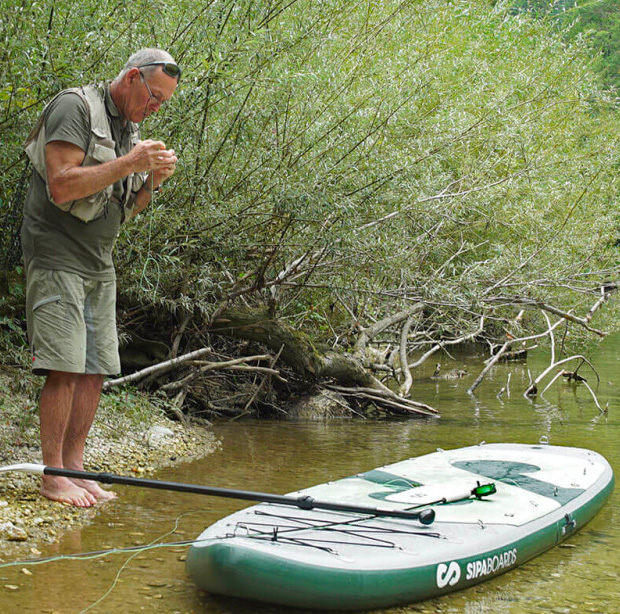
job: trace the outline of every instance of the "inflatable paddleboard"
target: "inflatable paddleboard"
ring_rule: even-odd
[[[187,559],[187,570],[197,585],[207,592],[304,608],[344,610],[365,610],[416,602],[466,588],[513,569],[571,536],[597,514],[612,492],[614,479],[611,467],[601,455],[585,449],[540,445],[508,444],[485,444],[447,451],[440,451],[297,492],[292,496],[306,495],[320,500],[392,510],[434,509],[435,521],[428,525],[412,520],[315,509],[305,510],[274,504],[261,504],[237,512],[208,527],[191,547]]]

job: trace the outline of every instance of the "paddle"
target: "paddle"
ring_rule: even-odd
[[[399,518],[417,521],[424,525],[432,524],[436,513],[431,509],[425,509],[418,512],[399,510],[384,509],[322,501],[318,501],[307,495],[297,497],[223,488],[210,487],[198,485],[121,476],[105,473],[98,473],[50,467],[36,464],[25,463],[0,467],[0,472],[20,471],[29,473],[49,475],[80,479],[88,479],[107,484],[116,484],[213,496],[292,506],[305,510],[318,509],[357,513],[374,516]]]

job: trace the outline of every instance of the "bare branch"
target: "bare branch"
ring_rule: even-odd
[[[408,337],[413,321],[413,316],[410,315],[403,326],[401,331],[400,354],[401,369],[405,379],[400,388],[400,395],[406,397],[410,391],[413,381],[410,369],[408,365],[407,346]]]
[[[425,415],[437,415],[437,410],[423,403],[401,398],[389,389],[380,390],[372,388],[356,387],[345,387],[333,385],[325,387],[334,390],[345,396],[351,396],[365,399],[380,405],[384,405],[390,408],[396,409],[410,413],[419,413]]]
[[[536,390],[537,384],[551,371],[556,367],[576,359],[580,359],[584,362],[588,364],[596,375],[598,380],[599,378],[598,374],[591,363],[584,356],[580,355],[574,355],[561,360],[551,365],[540,374],[529,386],[524,393],[524,396],[528,396],[534,394]]]
[[[516,305],[523,305],[537,307],[540,309],[561,317],[564,319],[582,326],[587,330],[596,334],[601,337],[605,337],[608,333],[590,327],[589,322],[595,310],[599,308],[603,304],[604,300],[599,300],[588,313],[589,319],[581,318],[570,313],[548,304],[544,301],[522,297],[517,297],[507,300],[508,303]],[[490,299],[494,301],[503,299]]]
[[[498,362],[501,357],[512,345],[547,336],[556,328],[566,320],[560,319],[546,331],[542,333],[525,337],[512,339],[506,342],[487,364],[483,370],[476,379],[467,392],[472,395],[474,391],[482,381],[491,368]]]
[[[212,348],[206,347],[181,356],[146,368],[142,370],[123,377],[104,382],[103,387],[103,391],[112,387],[138,381],[150,375],[156,374],[160,375],[174,368],[178,365],[187,361],[194,360],[199,357],[212,352]]]
[[[606,410],[605,410],[601,407],[595,394],[591,387],[588,384],[585,380],[582,382],[589,391],[590,392],[597,407],[601,413],[606,413]]]
[[[433,354],[446,346],[459,344],[477,337],[483,330],[485,317],[481,316],[480,322],[478,328],[472,332],[455,339],[441,342],[435,345],[414,363],[409,368],[416,368],[425,362]]]
[[[354,354],[355,356],[363,358],[365,354],[367,343],[379,334],[388,328],[405,320],[424,308],[425,303],[418,302],[411,307],[377,322],[371,326],[362,330],[355,345]]]

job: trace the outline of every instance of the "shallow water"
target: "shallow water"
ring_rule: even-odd
[[[465,391],[481,368],[480,359],[442,360],[445,369],[463,368],[473,374],[461,380],[432,381],[427,375],[416,380],[414,397],[440,409],[442,418],[381,421],[347,420],[319,423],[249,421],[220,424],[213,427],[223,446],[204,460],[162,471],[157,477],[161,479],[277,493],[284,493],[436,450],[487,442],[538,442],[543,435],[553,444],[591,448],[605,455],[620,476],[620,452],[618,448],[620,424],[620,337],[611,338],[591,357],[602,379],[595,389],[601,405],[609,404],[608,415],[600,414],[585,387],[558,383],[534,403],[521,396],[529,381],[528,368],[535,375],[545,368],[548,357],[542,353],[530,356],[527,363],[503,363],[492,372],[471,398]],[[65,560],[0,569],[0,612],[32,614],[92,614],[155,612],[167,614],[291,614],[294,610],[207,595],[197,590],[187,577],[183,560],[188,546],[182,545],[98,556],[87,560]],[[620,573],[620,520],[616,511],[619,495],[617,491],[600,514],[562,547],[555,548],[515,570],[473,588],[419,604],[381,611],[385,614],[436,613],[481,613],[593,612],[612,613],[620,611],[617,583]],[[64,535],[59,545],[40,547],[44,557],[193,539],[206,525],[248,504],[240,501],[116,486],[120,499],[105,506],[90,526]],[[509,395],[496,396],[511,374]],[[594,388],[597,379],[584,368],[580,372]]]

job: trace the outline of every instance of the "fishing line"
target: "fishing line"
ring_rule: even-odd
[[[156,259],[152,257],[151,243],[153,228],[154,209],[156,205],[156,193],[153,189],[154,183],[153,172],[151,169],[145,181],[145,186],[150,180],[151,188],[151,200],[149,204],[147,238],[147,255],[142,270],[140,281],[141,288],[146,291],[149,290],[153,293],[153,298],[155,298],[159,287],[161,272],[160,266]],[[154,286],[147,276],[147,270],[150,264],[154,264],[156,269],[156,282]]]
[[[120,567],[109,589],[98,599],[96,601],[79,612],[79,614],[84,614],[104,601],[112,592],[116,587],[123,571],[129,564],[144,548],[137,551],[128,558]],[[174,533],[178,528],[180,519],[191,514],[197,513],[197,511],[183,513],[176,518],[174,528],[161,536],[155,539],[146,546],[148,547],[155,546],[158,541]]]
[[[144,182],[144,186],[147,186],[150,179],[151,195],[148,214],[147,243],[147,255],[142,270],[139,285],[145,293],[151,291],[154,299],[155,298],[159,287],[161,272],[160,266],[156,259],[152,257],[151,242],[153,227],[154,210],[156,203],[156,193],[154,190],[154,173],[152,169],[147,175]],[[147,270],[150,264],[154,264],[156,269],[156,281],[155,285],[148,279]],[[148,106],[150,102],[150,97],[145,106],[143,114],[143,119],[138,126],[140,131],[142,127],[142,122],[147,116]]]
[[[0,569],[18,566],[24,567],[41,565],[59,561],[94,560],[113,554],[128,552],[134,552],[120,567],[111,585],[99,599],[78,613],[84,614],[105,600],[115,588],[122,572],[139,553],[169,547],[191,546],[199,540],[186,540],[158,543],[161,540],[174,533],[178,528],[181,519],[192,514],[204,513],[204,510],[195,510],[179,515],[175,520],[174,526],[171,530],[156,538],[147,545],[132,546],[105,550],[93,551],[35,559],[30,559],[0,564]]]
[[[35,566],[60,561],[93,560],[99,558],[103,558],[108,555],[126,552],[143,551],[147,551],[167,547],[188,546],[198,542],[198,540],[184,540],[176,542],[167,542],[150,545],[142,545],[119,548],[113,548],[105,550],[93,551],[72,554],[70,555],[59,555],[35,559],[28,559],[0,564],[0,569],[18,566]]]

